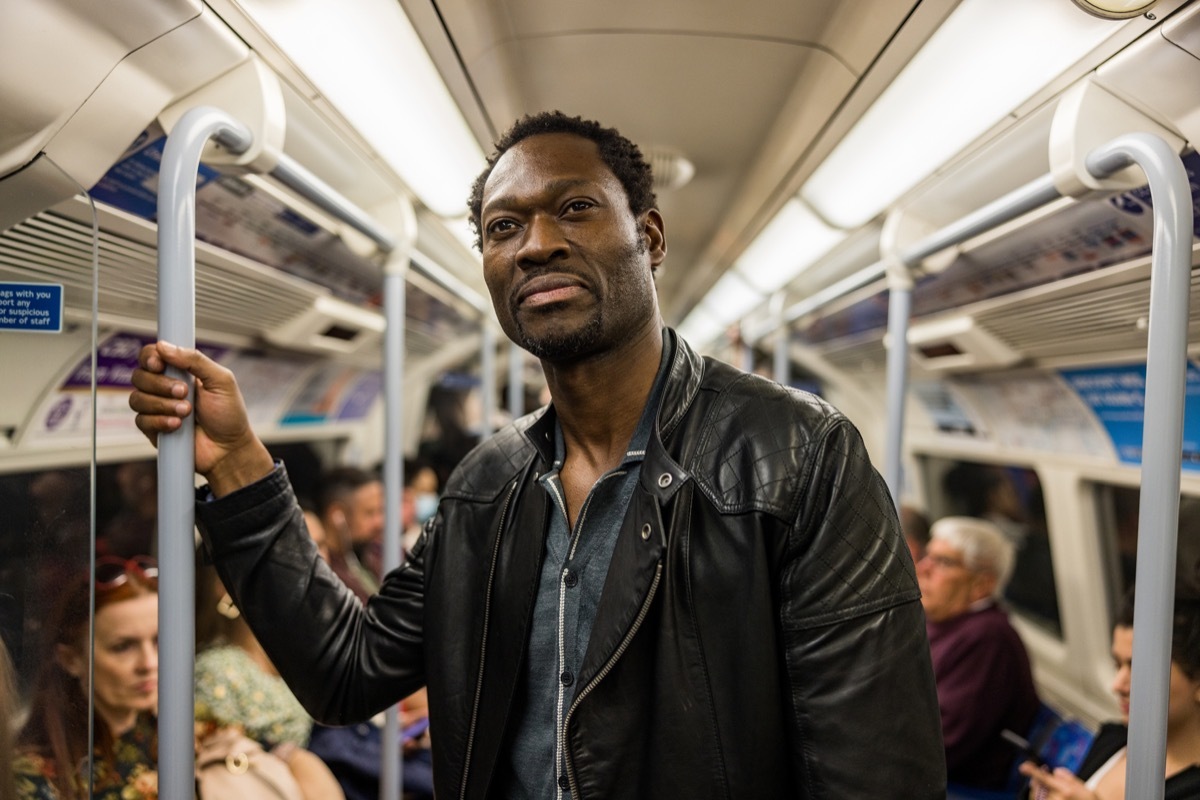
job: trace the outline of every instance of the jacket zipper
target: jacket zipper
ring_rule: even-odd
[[[581,800],[578,790],[575,772],[567,735],[572,715],[581,702],[604,678],[613,668],[630,644],[648,612],[661,578],[663,565],[660,560],[656,567],[655,575],[647,595],[629,630],[614,653],[597,674],[576,696],[564,719],[562,729],[562,737],[564,744],[564,753],[572,800]]]
[[[490,614],[490,602],[501,539],[509,506],[520,481],[518,478],[510,489],[503,506],[495,544],[493,550],[485,596],[485,606],[479,668],[475,695],[464,758],[462,781],[459,800],[466,800],[467,781],[474,742],[482,688]]]

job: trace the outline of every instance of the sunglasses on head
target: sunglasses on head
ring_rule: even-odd
[[[155,559],[144,554],[127,559],[114,556],[105,556],[97,559],[95,577],[97,591],[112,590],[126,583],[132,574],[144,582],[157,582],[158,567]]]

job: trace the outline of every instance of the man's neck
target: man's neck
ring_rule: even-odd
[[[543,365],[569,457],[578,458],[603,472],[619,464],[640,418],[658,370],[663,347],[661,322],[656,320],[641,330],[624,345],[597,358],[570,365]]]

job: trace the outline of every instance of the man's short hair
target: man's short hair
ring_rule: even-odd
[[[992,596],[1001,597],[1012,575],[1015,562],[1015,546],[1001,531],[998,526],[986,520],[973,517],[944,517],[933,524],[930,531],[931,541],[943,541],[962,552],[966,567],[975,571],[991,573],[996,579],[996,584]]]
[[[380,477],[375,473],[354,466],[345,466],[331,469],[322,475],[315,499],[317,515],[324,517],[335,503],[344,502],[355,492],[364,486],[381,481]]]
[[[569,133],[592,141],[597,145],[601,158],[623,186],[631,211],[635,217],[656,206],[657,201],[652,186],[653,180],[652,171],[637,145],[613,128],[607,128],[595,121],[569,116],[557,110],[524,117],[518,121],[496,142],[494,152],[487,158],[487,165],[473,183],[469,199],[470,223],[475,235],[475,247],[482,252],[481,212],[484,186],[498,160],[512,147],[525,139],[536,135],[556,133]]]

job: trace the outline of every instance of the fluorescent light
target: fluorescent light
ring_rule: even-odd
[[[324,0],[239,0],[241,6],[371,145],[427,207],[444,217],[464,214],[470,184],[485,165],[484,155],[398,2],[394,0],[347,0],[335,3]]]
[[[731,271],[726,273],[710,290],[700,304],[714,317],[726,324],[737,322],[749,311],[764,301],[764,296],[750,285],[747,281],[735,272]]]
[[[1045,0],[964,0],[804,185],[801,194],[827,221],[851,229],[868,221],[1118,30],[1112,23],[1080,13],[1072,4]]]
[[[779,212],[737,260],[734,267],[755,289],[764,294],[771,294],[788,283],[844,238],[845,234],[826,225],[799,201],[794,199],[787,202]]]
[[[716,317],[702,306],[696,306],[678,327],[678,333],[686,340],[696,348],[702,348],[712,343],[728,328],[728,324]]]

